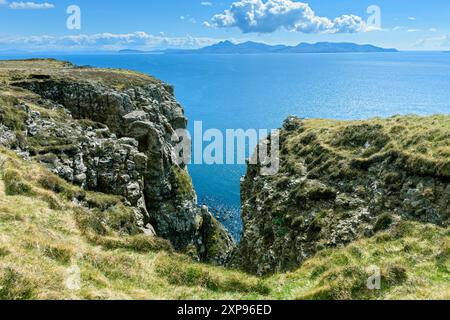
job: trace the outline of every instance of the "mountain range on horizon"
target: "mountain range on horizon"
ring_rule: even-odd
[[[176,53],[203,54],[252,54],[275,53],[279,54],[294,53],[359,53],[382,52],[398,52],[398,50],[393,48],[383,48],[368,44],[360,45],[361,44],[343,42],[339,43],[328,42],[308,43],[301,43],[296,46],[280,45],[270,45],[263,43],[249,41],[241,43],[234,43],[228,40],[217,43],[213,45],[197,49],[172,49],[153,51],[144,51],[128,49],[119,51],[119,53],[145,53],[158,52],[172,54]]]

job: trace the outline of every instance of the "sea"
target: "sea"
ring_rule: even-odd
[[[9,59],[35,57],[55,58],[69,61],[79,65],[129,69],[147,73],[175,86],[176,99],[183,105],[189,121],[189,127],[192,133],[194,124],[201,121],[203,130],[214,129],[221,131],[243,129],[278,129],[289,115],[306,118],[361,119],[409,114],[428,115],[440,113],[450,114],[450,53],[438,52],[399,52],[393,53],[294,54],[209,55],[201,54],[35,54],[12,56],[0,56],[0,59]],[[242,231],[242,222],[240,216],[240,180],[247,170],[244,164],[214,165],[204,164],[190,164],[189,168],[200,202],[210,206],[238,241]]]

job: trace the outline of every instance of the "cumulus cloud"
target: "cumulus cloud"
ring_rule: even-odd
[[[105,33],[86,35],[88,34],[60,36],[50,36],[46,35],[8,38],[0,38],[0,49],[14,49],[38,51],[71,50],[81,51],[84,50],[113,50],[128,49],[151,50],[174,48],[197,48],[213,44],[218,40],[207,38],[197,38],[189,35],[182,37],[168,37],[163,34],[154,35],[143,32],[133,32],[135,33],[121,34]]]
[[[29,2],[25,2],[21,1],[22,2],[13,2],[9,4],[9,8],[14,9],[51,9],[55,7],[55,5],[51,3],[46,2],[42,3]]]
[[[354,15],[345,15],[332,19],[325,17],[318,16],[307,3],[298,2],[291,0],[240,0],[231,4],[231,7],[223,12],[212,17],[210,21],[204,23],[204,26],[222,28],[237,27],[244,33],[249,33],[253,32],[262,33],[271,33],[279,29],[284,28],[290,31],[294,31],[306,33],[352,33],[366,31],[366,24],[361,17]]]

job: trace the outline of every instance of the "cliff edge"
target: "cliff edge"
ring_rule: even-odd
[[[450,212],[450,116],[439,115],[430,117],[398,116],[387,119],[375,119],[364,121],[306,120],[292,117],[286,120],[280,134],[280,171],[272,176],[260,176],[261,165],[250,165],[241,186],[242,214],[244,225],[244,234],[230,264],[257,275],[296,269],[309,258],[324,249],[342,247],[354,241],[388,229],[402,220],[416,221],[448,228]]]
[[[143,233],[170,240],[175,249],[189,254],[200,260],[222,264],[234,244],[227,232],[211,215],[206,208],[200,208],[187,169],[176,165],[173,136],[176,129],[185,129],[187,124],[183,109],[175,99],[172,87],[144,74],[128,71],[75,66],[69,63],[53,60],[0,61],[0,143],[14,151],[25,159],[38,161],[60,177],[86,190],[121,196],[125,205],[133,210],[135,229]],[[83,196],[71,200],[89,206]],[[125,222],[122,233],[128,233],[130,228]]]
[[[236,249],[229,235],[205,207],[199,208],[188,171],[174,162],[173,131],[186,126],[186,119],[169,86],[146,75],[128,71],[81,67],[53,60],[27,60],[23,61],[0,61],[0,299],[345,299],[449,299],[450,251],[449,223],[450,181],[450,117],[446,115],[427,117],[407,116],[361,121],[308,120],[291,117],[285,122],[280,134],[281,151],[279,172],[272,176],[261,176],[261,165],[250,165],[242,186],[242,211],[245,227],[243,239]],[[367,285],[376,274],[380,284],[378,289]],[[224,268],[216,264],[239,268]]]

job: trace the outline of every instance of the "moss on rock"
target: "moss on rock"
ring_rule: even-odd
[[[280,170],[276,175],[267,177],[260,174],[258,165],[250,165],[242,185],[242,196],[244,227],[244,236],[230,265],[241,267],[250,272],[262,274],[291,269],[299,265],[308,257],[325,248],[345,245],[360,238],[388,229],[397,220],[405,219],[447,226],[450,218],[450,193],[447,171],[450,165],[450,159],[445,151],[450,143],[450,115],[436,115],[427,117],[411,116],[397,116],[385,119],[380,118],[358,121],[343,121],[319,119],[305,120],[291,117],[286,121],[280,134]]]

